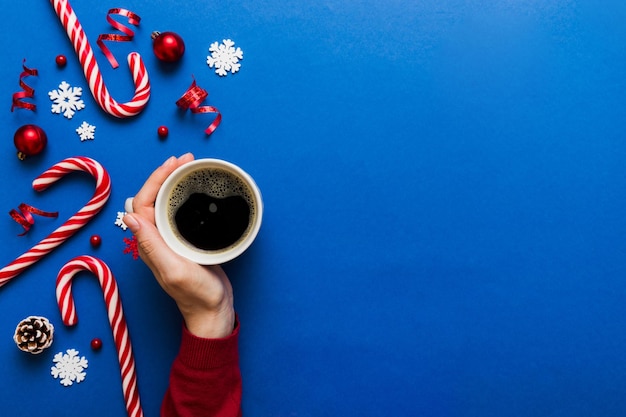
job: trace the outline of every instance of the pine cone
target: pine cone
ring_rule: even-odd
[[[52,344],[53,340],[54,326],[44,317],[34,316],[30,316],[18,323],[14,336],[14,340],[20,350],[34,354],[38,354],[42,352]]]

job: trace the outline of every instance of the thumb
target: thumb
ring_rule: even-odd
[[[141,257],[150,267],[159,259],[160,255],[166,253],[163,251],[169,251],[169,249],[163,240],[156,227],[151,223],[147,221],[142,217],[133,213],[128,213],[123,219],[124,222],[136,237]]]

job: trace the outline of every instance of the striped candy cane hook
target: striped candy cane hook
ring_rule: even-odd
[[[96,181],[96,186],[94,194],[88,203],[62,225],[28,251],[0,270],[0,288],[30,266],[52,251],[72,236],[95,216],[102,208],[109,198],[111,190],[111,181],[108,172],[96,161],[87,157],[73,157],[64,160],[56,164],[43,173],[33,181],[33,188],[37,191],[42,191],[69,173],[76,171],[83,171],[92,175]]]
[[[108,317],[117,351],[122,382],[122,386],[128,417],[143,417],[143,412],[140,402],[134,356],[117,284],[109,267],[101,260],[91,256],[83,255],[75,258],[66,263],[58,273],[56,284],[56,296],[63,323],[68,326],[74,326],[78,321],[75,304],[72,294],[72,280],[76,274],[82,271],[88,271],[97,276],[102,289]]]
[[[119,103],[112,98],[103,80],[102,75],[95,58],[93,50],[75,13],[67,0],[50,0],[56,13],[65,29],[78,57],[93,96],[102,109],[109,114],[121,118],[137,115],[144,109],[150,97],[150,86],[148,74],[142,58],[138,53],[133,52],[128,55],[128,62],[132,75],[135,87],[135,94],[129,102]]]

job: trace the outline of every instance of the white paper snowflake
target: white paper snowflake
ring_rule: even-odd
[[[84,371],[88,366],[87,358],[78,356],[79,352],[74,349],[67,349],[67,353],[59,352],[54,356],[53,361],[55,364],[51,369],[51,375],[56,379],[60,379],[60,383],[65,386],[71,386],[74,382],[79,383],[85,379],[86,375]]]
[[[115,225],[121,227],[123,231],[127,230],[128,226],[124,223],[123,218],[127,213],[125,212],[117,212],[117,217],[115,221]]]
[[[75,113],[85,107],[84,101],[80,98],[82,94],[82,87],[71,87],[66,81],[62,81],[57,90],[53,90],[48,93],[49,97],[53,101],[52,108],[52,113],[60,114],[62,112],[66,118],[71,119]]]
[[[211,68],[215,67],[216,68],[215,72],[221,76],[226,76],[229,70],[233,74],[239,70],[241,65],[238,60],[243,59],[243,52],[238,46],[235,50],[234,45],[235,43],[230,39],[224,39],[222,44],[215,42],[210,45],[209,51],[211,55],[207,57],[207,63]]]
[[[82,123],[76,130],[79,136],[81,141],[89,140],[93,140],[95,137],[95,132],[96,126],[92,125],[85,121],[82,122]]]

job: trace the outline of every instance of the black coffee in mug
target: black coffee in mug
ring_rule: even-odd
[[[202,193],[192,193],[184,203],[177,210],[174,218],[177,229],[181,236],[197,248],[205,250],[219,250],[231,246],[241,238],[248,227],[250,219],[250,207],[244,198],[238,195],[222,198],[218,198]]]
[[[232,247],[242,240],[250,231],[255,214],[253,201],[253,193],[242,180],[230,172],[217,168],[204,168],[192,172],[178,182],[172,191],[169,200],[168,217],[176,236],[187,244],[204,251],[222,251]]]

